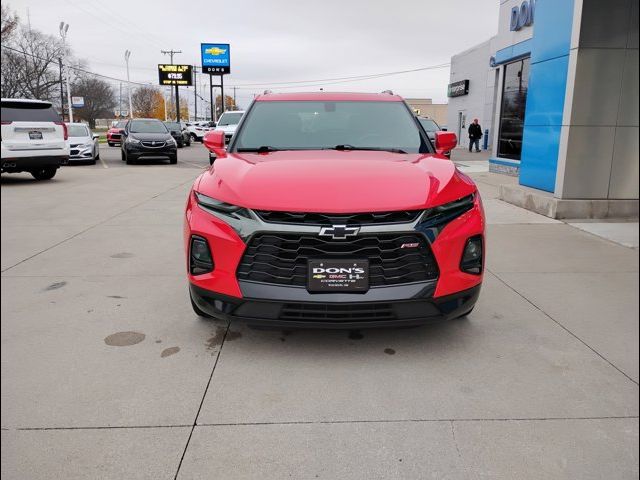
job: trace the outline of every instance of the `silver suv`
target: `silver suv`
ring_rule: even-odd
[[[1,98],[1,171],[9,173],[29,172],[38,180],[47,180],[54,177],[60,165],[66,165],[69,160],[68,131],[66,126],[50,102],[26,99],[9,99]]]

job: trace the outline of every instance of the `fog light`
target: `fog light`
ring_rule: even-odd
[[[465,272],[478,275],[482,273],[483,261],[483,245],[482,236],[475,236],[468,239],[464,249],[460,265],[460,269]]]
[[[198,236],[191,236],[190,255],[190,261],[189,263],[190,273],[194,275],[199,275],[213,271],[214,265],[210,250],[206,239]]]

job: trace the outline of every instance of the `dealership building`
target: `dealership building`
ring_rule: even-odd
[[[459,135],[461,148],[466,147],[468,126],[476,117],[486,135],[481,141],[490,151],[490,170],[518,177],[518,183],[507,182],[499,188],[502,199],[556,218],[575,218],[632,217],[638,215],[639,173],[638,0],[500,0],[498,34],[490,39],[452,57],[447,126]]]

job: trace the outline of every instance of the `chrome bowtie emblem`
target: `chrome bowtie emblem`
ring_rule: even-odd
[[[356,227],[343,225],[334,225],[330,227],[322,227],[320,230],[319,235],[324,236],[329,236],[335,239],[345,239],[348,237],[357,235],[359,233],[360,227]]]

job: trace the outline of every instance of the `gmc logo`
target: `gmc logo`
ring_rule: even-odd
[[[355,236],[359,233],[360,227],[349,227],[345,225],[334,225],[330,227],[322,227],[320,230],[319,235],[324,236],[329,236],[335,239],[345,239],[348,237]]]

